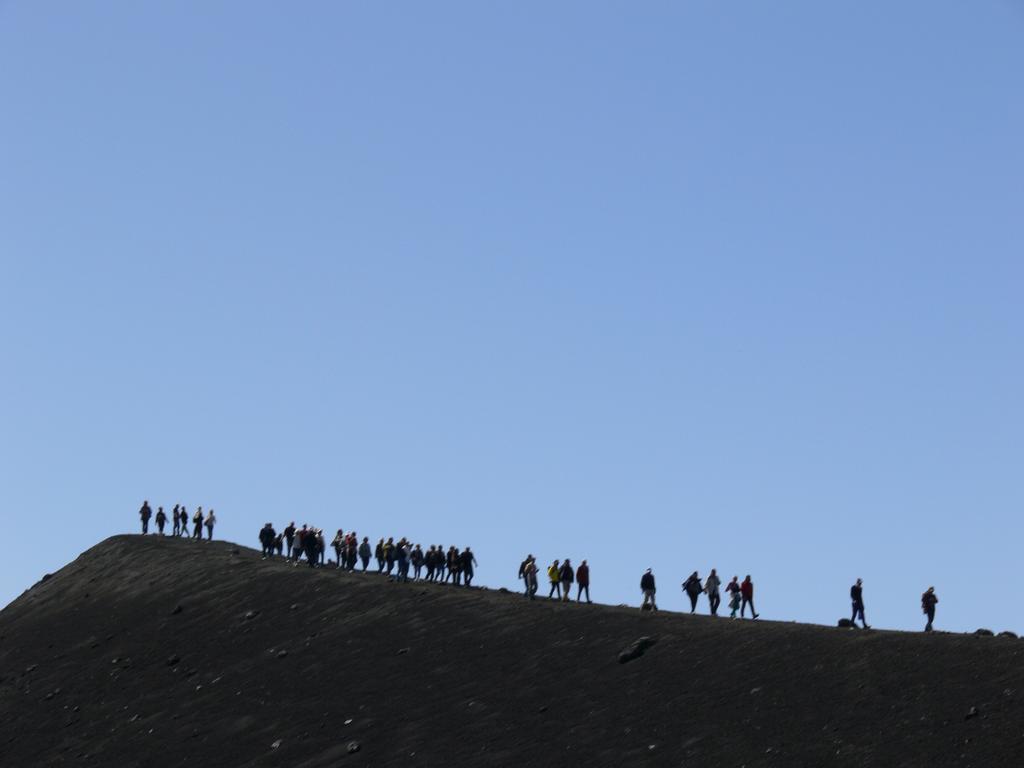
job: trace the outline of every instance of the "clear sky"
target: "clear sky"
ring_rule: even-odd
[[[864,578],[868,620],[878,627],[920,629],[919,594],[933,584],[940,597],[938,628],[1024,631],[1014,594],[1021,541],[1024,350],[1024,5],[1020,1],[525,3],[435,2],[57,2],[0,1],[0,474],[7,545],[0,563],[0,606],[107,535],[136,530],[140,501],[216,508],[219,536],[254,546],[261,523],[294,521],[476,549],[482,583],[514,586],[521,557],[589,559],[596,601],[637,603],[640,572],[654,567],[663,607],[682,608],[679,582],[693,570],[753,576],[763,617],[829,623],[848,613],[851,581]]]

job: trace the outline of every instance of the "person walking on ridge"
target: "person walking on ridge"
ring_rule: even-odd
[[[317,530],[314,528],[309,528],[306,532],[302,539],[302,543],[307,561],[309,567],[314,568],[318,566],[318,541]]]
[[[395,580],[399,582],[408,582],[409,558],[409,553],[408,544],[403,536],[395,547],[395,560],[397,567]]]
[[[172,510],[171,514],[172,522],[172,537],[177,537],[180,532],[179,505],[176,504]]]
[[[587,603],[590,604],[591,600],[589,590],[589,567],[586,560],[583,560],[576,571],[577,595],[577,602],[581,602],[582,593],[585,591],[587,595]]]
[[[410,558],[413,570],[413,577],[414,581],[419,581],[421,578],[421,574],[425,561],[425,557],[420,544],[416,544],[410,556]]]
[[[201,506],[199,506],[192,519],[194,526],[193,534],[192,538],[199,540],[202,538],[202,528],[204,517]]]
[[[561,585],[562,595],[562,601],[571,601],[571,587],[575,580],[574,571],[569,559],[565,559],[559,571],[559,577]]]
[[[462,567],[461,554],[459,549],[453,545],[449,547],[447,558],[447,566],[453,586],[461,586]]]
[[[709,602],[711,615],[716,617],[721,600],[719,589],[721,583],[716,571],[713,567],[704,585],[704,591],[707,595]]]
[[[849,591],[852,603],[852,614],[851,621],[855,626],[858,616],[865,630],[871,628],[867,625],[864,613],[864,606],[862,594],[862,581],[859,577]]]
[[[757,619],[759,616],[755,609],[753,600],[754,586],[749,573],[740,586],[741,600],[740,617],[744,618],[747,605],[749,605],[753,619]]]
[[[162,536],[164,535],[164,529],[167,519],[162,506],[159,506],[155,518],[158,529],[158,534]]]
[[[207,540],[212,541],[213,532],[216,521],[216,517],[212,508],[211,508],[206,516],[205,522],[204,524],[207,530]]]
[[[655,599],[656,589],[655,580],[652,571],[649,567],[641,578],[640,585],[643,596],[643,600],[640,611],[648,609],[656,612],[658,610]]]
[[[152,515],[152,511],[148,503],[148,500],[144,500],[143,504],[139,511],[139,515],[142,523],[142,534],[144,535],[148,533],[148,529],[149,521]]]
[[[295,533],[293,544],[291,548],[291,559],[293,566],[297,566],[301,558],[304,551],[304,541],[307,535],[307,525],[304,523],[301,528],[297,529]]]
[[[524,594],[529,595],[529,585],[526,578],[526,568],[533,558],[532,554],[528,554],[526,558],[521,562],[518,573],[518,577],[524,582]]]
[[[393,537],[389,537],[383,548],[386,565],[386,570],[389,577],[390,577],[394,568],[396,551]]]
[[[287,558],[290,560],[292,556],[294,539],[296,534],[296,529],[295,522],[291,521],[288,526],[286,526],[283,532],[285,538]]]
[[[535,600],[535,596],[538,589],[537,572],[537,568],[535,560],[530,554],[522,567],[523,576],[526,586],[526,594],[530,600]]]
[[[550,585],[549,594],[549,599],[561,599],[560,588],[560,570],[559,561],[556,559],[547,571]]]
[[[932,585],[921,597],[921,603],[923,612],[927,617],[927,623],[925,629],[926,633],[932,631],[936,608],[939,599],[935,593],[935,589]]]
[[[356,531],[351,531],[346,538],[345,564],[346,570],[351,572],[355,570],[358,557],[358,537]]]
[[[436,554],[434,545],[430,545],[428,549],[424,555],[425,579],[428,582],[433,582],[435,577]]]
[[[738,576],[734,576],[726,588],[729,598],[730,618],[735,618],[741,602],[741,589],[738,580]]]
[[[262,549],[262,559],[272,558],[274,553],[274,548],[276,533],[271,523],[267,522],[259,532],[259,538]]]
[[[342,553],[344,545],[344,535],[342,529],[338,529],[336,535],[332,540],[331,545],[336,554],[336,567],[340,569],[342,566]]]
[[[695,613],[699,596],[703,593],[704,589],[697,571],[694,571],[686,581],[682,583],[682,588],[689,598],[691,603],[691,614]]]
[[[185,505],[181,505],[180,510],[180,524],[179,535],[182,537],[188,537],[188,532],[189,516]]]
[[[359,547],[358,553],[362,564],[362,571],[366,573],[372,554],[372,549],[368,541],[368,537],[364,536],[362,542]]]
[[[460,559],[461,568],[463,576],[463,582],[466,587],[470,587],[474,574],[474,570],[477,565],[476,557],[472,552],[470,547],[467,546],[461,554]]]

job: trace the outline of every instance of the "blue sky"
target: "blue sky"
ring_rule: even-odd
[[[215,507],[221,536],[255,546],[261,523],[289,521],[475,548],[483,583],[512,586],[523,554],[591,561],[595,600],[636,603],[640,573],[654,567],[664,607],[683,607],[677,584],[693,570],[753,576],[763,617],[829,623],[848,612],[848,585],[863,577],[870,623],[919,630],[919,593],[936,585],[941,629],[1024,629],[1020,617],[1005,615],[1021,531],[1024,184],[1024,7],[1018,2],[899,3],[264,3],[0,2],[0,413],[0,479],[10,542],[0,565],[0,605],[109,534],[136,530],[139,503]]]

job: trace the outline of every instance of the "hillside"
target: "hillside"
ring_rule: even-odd
[[[632,609],[525,601],[520,595],[419,584],[394,585],[375,575],[345,574],[261,560],[258,552],[222,542],[208,544],[170,538],[117,536],[98,545],[0,611],[0,753],[3,765],[190,766],[672,766],[1014,766],[1024,765],[1024,639],[848,630],[769,622],[743,622],[675,614],[643,615]],[[620,665],[617,654],[641,635],[658,639],[642,658]]]

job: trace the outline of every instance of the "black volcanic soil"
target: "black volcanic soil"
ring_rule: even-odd
[[[843,630],[803,625],[640,613],[635,609],[555,604],[487,590],[387,583],[384,579],[261,561],[258,553],[232,544],[120,535],[96,546],[0,612],[0,766],[53,765],[142,766],[737,766],[1024,766],[1024,639]],[[618,652],[644,634],[658,639],[645,656],[620,665]]]

